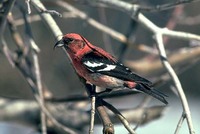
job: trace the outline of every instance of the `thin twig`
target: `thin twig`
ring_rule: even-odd
[[[62,14],[54,10],[43,10],[45,11],[41,11],[41,13],[48,13],[52,15],[56,15],[60,17],[62,17]]]
[[[58,26],[52,17],[52,16],[46,13],[40,13],[40,15],[42,18],[42,19],[47,25],[50,29],[57,41],[58,41],[62,38],[63,34]],[[35,8],[38,12],[41,12],[41,10],[45,11],[46,9],[42,3],[41,4],[40,0],[33,0],[35,1],[31,1],[31,2]]]
[[[151,99],[151,97],[147,96],[145,96],[141,103],[140,103],[138,107],[141,108],[145,108],[147,106]],[[141,119],[136,125],[134,128],[135,132],[136,130],[142,123],[145,119],[146,117],[146,112],[148,111],[144,110],[142,113]]]
[[[25,0],[25,2],[27,6],[27,13],[30,14],[31,14],[30,1],[31,0]]]
[[[178,123],[174,134],[178,134],[180,129],[182,125],[184,120],[186,117],[185,113],[182,113],[182,114]]]
[[[134,131],[136,131],[138,127],[142,124],[146,117],[146,112],[145,110],[142,114],[140,121],[138,122],[134,128]]]
[[[44,96],[42,88],[41,76],[39,67],[39,63],[37,54],[34,52],[33,53],[33,61],[35,70],[36,78],[36,83],[39,94],[41,100],[41,104],[44,105],[45,105],[44,100]],[[44,114],[41,110],[41,121],[42,127],[41,131],[42,129],[42,134],[47,134],[46,119],[45,112]]]
[[[3,36],[4,35],[4,31],[6,27],[7,21],[7,17],[9,13],[12,9],[13,6],[15,2],[15,0],[10,0],[8,1],[2,2],[1,5],[2,3],[1,7],[2,5],[1,10],[4,11],[0,13],[0,43],[1,43],[3,47],[3,51],[5,55],[12,67],[15,67],[15,65],[12,61],[12,57],[10,52],[7,46],[7,44]]]
[[[42,89],[41,75],[40,72],[39,61],[37,53],[39,52],[39,48],[38,47],[33,39],[30,23],[29,25],[27,16],[24,11],[23,7],[19,6],[20,7],[20,11],[22,12],[25,22],[25,26],[26,30],[27,38],[26,38],[31,46],[32,50],[31,53],[33,58],[33,62],[35,74],[37,90],[36,95],[38,92],[41,100],[41,103],[44,107],[45,103],[44,105],[44,97]],[[46,117],[44,112],[43,114],[42,110],[40,114],[41,118],[41,124],[42,124],[41,126],[42,134],[47,134]]]
[[[38,5],[34,7],[38,9],[36,10],[39,11],[41,13],[47,13],[52,15],[56,15],[57,16],[62,17],[62,14],[55,10],[47,10],[45,7],[44,9],[42,5]]]
[[[13,54],[11,54],[11,52],[8,48],[7,44],[4,38],[0,38],[0,41],[3,46],[3,52],[11,66],[14,68],[15,66],[15,64],[12,59]]]
[[[1,1],[2,6],[1,4],[0,20],[0,35],[1,37],[5,34],[3,34],[6,27],[7,20],[6,20],[9,13],[12,9],[13,6],[15,2],[15,0],[11,0],[7,1],[3,1],[5,2]]]
[[[18,49],[21,50],[23,54],[28,52],[25,52],[25,47],[22,39],[20,35],[17,31],[16,20],[15,21],[12,14],[10,14],[10,16],[9,14],[7,18],[8,24],[9,27],[8,27],[11,33],[13,39],[15,43],[16,44]],[[24,23],[24,19],[20,19],[23,20],[23,24]]]

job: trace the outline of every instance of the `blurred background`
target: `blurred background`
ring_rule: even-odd
[[[156,83],[156,88],[169,96],[167,99],[169,104],[164,112],[162,117],[143,126],[140,126],[137,131],[138,134],[153,133],[160,133],[167,134],[174,133],[177,124],[182,114],[182,108],[180,100],[172,91],[173,83],[170,78],[162,79],[164,76],[168,77],[166,70],[160,67],[148,71],[148,66],[151,67],[155,64],[160,64],[159,57],[157,54],[153,33],[148,30],[141,24],[131,19],[128,14],[119,10],[95,6],[89,2],[66,0],[63,2],[68,2],[76,8],[83,12],[93,19],[121,33],[127,37],[129,42],[128,44],[119,41],[91,25],[89,23],[58,4],[52,0],[42,1],[46,8],[58,11],[64,17],[53,16],[63,33],[78,33],[82,35],[93,44],[105,49],[121,60],[124,64],[128,66],[134,71]],[[31,7],[33,12],[30,14],[31,28],[34,39],[41,51],[38,53],[42,80],[56,98],[64,98],[70,95],[79,94],[83,94],[85,90],[74,72],[69,60],[64,52],[60,49],[53,50],[53,46],[57,41],[46,25],[39,19],[33,18],[39,14]],[[196,52],[194,56],[194,50],[199,50],[200,42],[190,40],[188,41],[175,38],[165,38],[164,42],[168,56],[173,63],[173,66],[179,77],[189,104],[196,133],[200,133],[200,104],[199,106],[200,86],[200,64],[199,59],[200,51]],[[199,2],[191,3],[177,6],[168,10],[151,12],[147,11],[141,11],[145,16],[155,24],[160,27],[167,27],[172,30],[188,32],[199,35],[200,31]],[[11,98],[19,98],[25,100],[33,100],[33,95],[29,86],[21,73],[17,69],[12,67],[0,48],[0,96]],[[140,103],[144,95],[139,94],[107,100],[112,104],[118,108],[132,108]],[[22,14],[17,6],[13,7],[12,12],[15,22],[20,33],[24,40],[26,37],[24,24]],[[137,3],[145,7],[149,6],[153,7],[157,5],[173,2],[172,0],[146,0],[136,1],[126,0],[126,2]],[[7,26],[4,33],[4,36],[9,48],[15,52],[17,48],[12,39],[8,26]],[[10,127],[6,121],[0,122],[0,133],[4,134],[9,133],[5,126]],[[186,121],[185,120],[181,129],[180,134],[189,134]],[[128,133],[120,124],[116,126],[116,134],[124,133]],[[159,101],[152,99],[149,106],[162,105]],[[95,127],[96,133],[100,133],[103,127],[100,125]],[[18,2],[26,9],[25,1],[19,0]],[[179,58],[184,58],[177,61],[173,59],[174,55]],[[35,130],[24,130],[33,134]],[[187,56],[191,54],[193,56],[184,59],[185,54]],[[150,51],[145,51],[144,47],[150,49]],[[143,65],[142,62],[149,63]],[[147,69],[143,70],[144,65]],[[24,129],[22,126],[18,129]]]

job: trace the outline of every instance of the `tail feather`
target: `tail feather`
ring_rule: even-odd
[[[155,89],[152,88],[147,85],[141,83],[136,85],[136,89],[145,93],[159,100],[165,104],[167,105],[168,103],[165,98],[165,97],[169,97],[168,96]]]

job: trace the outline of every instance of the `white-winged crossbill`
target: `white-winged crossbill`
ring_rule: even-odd
[[[82,36],[78,34],[74,33],[71,33],[64,35],[62,39],[56,43],[54,47],[64,47],[66,51],[69,55],[71,59],[72,63],[73,66],[79,76],[80,77],[85,80],[85,82],[101,87],[112,90],[121,88],[124,89],[128,88],[129,89],[133,89],[137,91],[145,93],[152,96],[166,104],[169,103],[165,100],[166,95],[156,90],[152,87],[152,83],[148,80],[138,75],[133,72],[127,67],[120,63],[112,56],[107,52],[100,48],[93,45]]]

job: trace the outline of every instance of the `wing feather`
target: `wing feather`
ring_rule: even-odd
[[[122,64],[119,63],[112,60],[112,61],[103,56],[99,55],[97,55],[94,53],[89,53],[83,57],[82,62],[88,70],[94,73],[98,73],[111,76],[120,79],[127,81],[133,81],[137,83],[143,83],[150,86],[152,83],[146,79],[134,73],[127,67]]]

